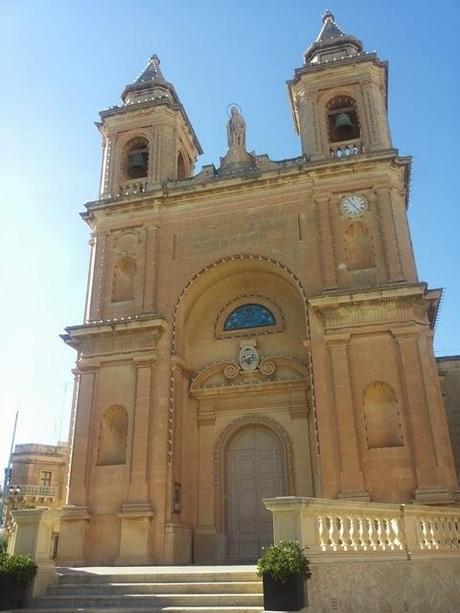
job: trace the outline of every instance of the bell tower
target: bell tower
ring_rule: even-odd
[[[312,161],[387,150],[391,148],[391,141],[387,119],[387,63],[379,60],[376,54],[364,51],[362,42],[353,36],[346,34],[335,22],[334,15],[328,10],[323,17],[323,26],[316,40],[304,53],[304,65],[295,71],[294,77],[288,84],[296,131],[301,136],[302,150]]]
[[[165,80],[161,70],[159,58],[154,54],[149,60],[145,69],[135,82],[126,86],[122,94],[123,105],[113,107],[100,113],[101,121],[97,124],[103,138],[103,156],[101,176],[100,194],[102,198],[145,191],[153,184],[169,180],[179,180],[191,176],[197,156],[201,154],[202,150],[189,119],[173,85]]]

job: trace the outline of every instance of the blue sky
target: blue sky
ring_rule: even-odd
[[[0,261],[2,342],[0,357],[0,463],[5,463],[15,411],[20,408],[17,442],[53,443],[59,438],[66,438],[74,354],[58,337],[66,325],[82,322],[88,263],[88,230],[78,215],[86,201],[97,197],[101,150],[99,136],[94,124],[98,111],[118,103],[123,86],[136,78],[152,53],[158,53],[165,77],[174,83],[205,151],[196,166],[217,162],[226,150],[226,106],[235,101],[242,107],[248,128],[248,148],[278,159],[300,155],[300,142],[293,129],[285,82],[301,64],[303,51],[319,32],[323,10],[332,9],[341,28],[363,40],[366,50],[377,50],[381,58],[390,60],[389,112],[393,141],[401,154],[414,156],[409,217],[420,277],[434,287],[446,287],[434,344],[438,355],[460,353],[458,247],[460,221],[458,192],[458,101],[460,97],[458,60],[459,2],[444,0],[435,3],[424,0],[324,2],[314,0],[268,1],[207,1],[85,0],[62,2],[55,0],[0,0],[0,132],[4,146],[0,148],[1,232],[2,257]]]

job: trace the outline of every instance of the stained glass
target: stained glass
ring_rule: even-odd
[[[259,304],[245,304],[232,311],[225,321],[224,328],[225,331],[258,327],[271,326],[276,324],[275,318],[269,309]]]

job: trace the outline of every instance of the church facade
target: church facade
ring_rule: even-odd
[[[272,537],[271,517],[262,504],[262,498],[293,495],[384,502],[454,503],[458,485],[432,343],[440,290],[430,289],[418,277],[406,214],[411,160],[393,148],[387,118],[387,64],[364,50],[360,40],[343,32],[328,11],[318,38],[307,50],[288,87],[295,126],[301,140],[302,156],[281,161],[246,152],[246,124],[238,107],[232,107],[227,128],[228,150],[219,167],[206,166],[196,175],[192,168],[202,148],[173,85],[166,81],[154,55],[138,80],[124,89],[121,105],[102,112],[99,126],[104,146],[99,200],[87,204],[83,216],[91,230],[91,267],[84,324],[67,328],[64,340],[78,351],[68,501],[62,512],[59,562],[76,564],[236,563],[254,561]]]

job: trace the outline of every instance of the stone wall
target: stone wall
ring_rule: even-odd
[[[373,611],[377,613],[457,613],[460,609],[460,592],[459,587],[460,559],[407,560],[362,562],[344,561],[312,564],[312,576],[308,583],[309,607],[305,610],[309,613],[329,613],[335,611],[342,613],[365,613]]]
[[[457,474],[460,478],[460,356],[448,356],[436,358],[438,370],[442,383],[442,389],[447,418]]]

